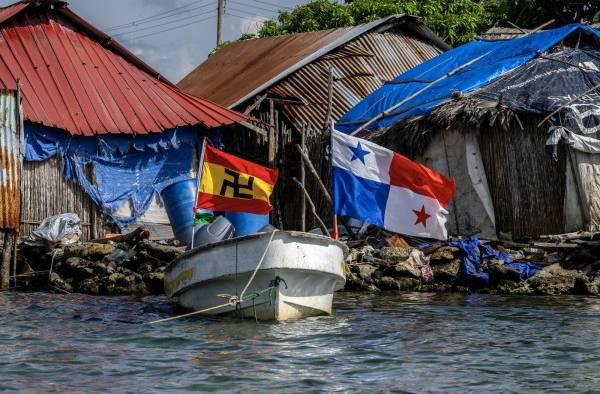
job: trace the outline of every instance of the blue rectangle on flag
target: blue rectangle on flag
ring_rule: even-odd
[[[348,171],[338,167],[333,167],[334,211],[336,215],[351,217],[380,227],[384,227],[385,210],[390,190],[390,185],[377,182],[358,177]]]

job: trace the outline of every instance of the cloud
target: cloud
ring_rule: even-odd
[[[180,80],[188,73],[205,60],[210,52],[216,45],[216,0],[69,0],[69,7],[89,22],[113,36],[143,60],[170,80],[176,82]],[[227,7],[238,8],[238,16],[226,15],[224,29],[224,40],[237,40],[242,33],[254,33],[266,16],[270,17],[276,15],[260,9],[262,3],[251,0],[239,0],[235,3],[229,3]],[[169,11],[187,5],[196,9],[188,13],[183,12],[172,18],[165,18],[136,26],[130,26],[126,29],[106,30],[111,27],[127,24],[133,21]],[[291,7],[309,0],[271,0],[283,7]],[[214,4],[214,12],[205,16],[191,17],[206,11],[211,11],[210,4]],[[0,0],[0,6],[8,6],[17,0]],[[168,30],[159,34],[140,37],[163,30]],[[174,19],[182,19],[181,21],[169,24]],[[197,9],[205,4],[207,8]]]

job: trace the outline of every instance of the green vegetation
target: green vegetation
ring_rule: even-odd
[[[330,0],[314,0],[306,4],[300,5],[290,11],[280,11],[277,21],[272,20],[264,23],[258,33],[258,37],[265,37],[311,31],[343,27],[364,23],[393,14],[405,13],[421,17],[428,26],[451,45],[455,45],[470,41],[478,34],[493,26],[507,26],[507,22],[511,22],[523,28],[531,28],[536,27],[552,19],[556,20],[556,26],[583,20],[589,22],[600,22],[600,0],[576,1],[566,0],[348,0],[344,3],[337,3]]]

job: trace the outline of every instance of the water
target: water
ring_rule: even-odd
[[[511,297],[484,295],[434,294],[371,295],[361,294],[337,294],[335,316],[280,323],[260,323],[227,319],[189,319],[151,326],[142,323],[177,313],[174,306],[164,298],[143,299],[90,297],[81,295],[17,294],[0,294],[0,389],[30,392],[174,392],[197,391],[257,392],[274,391],[296,392],[339,391],[469,392],[480,391],[515,392],[596,392],[600,389],[600,299],[577,297]]]

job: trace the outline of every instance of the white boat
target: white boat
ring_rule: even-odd
[[[343,288],[345,282],[344,259],[347,248],[341,243],[324,236],[300,232],[276,231],[272,233],[261,233],[232,239],[201,247],[187,252],[172,262],[165,270],[165,291],[168,296],[177,298],[180,305],[185,308],[211,315],[230,315],[261,320],[288,320],[332,313],[333,292]]]

